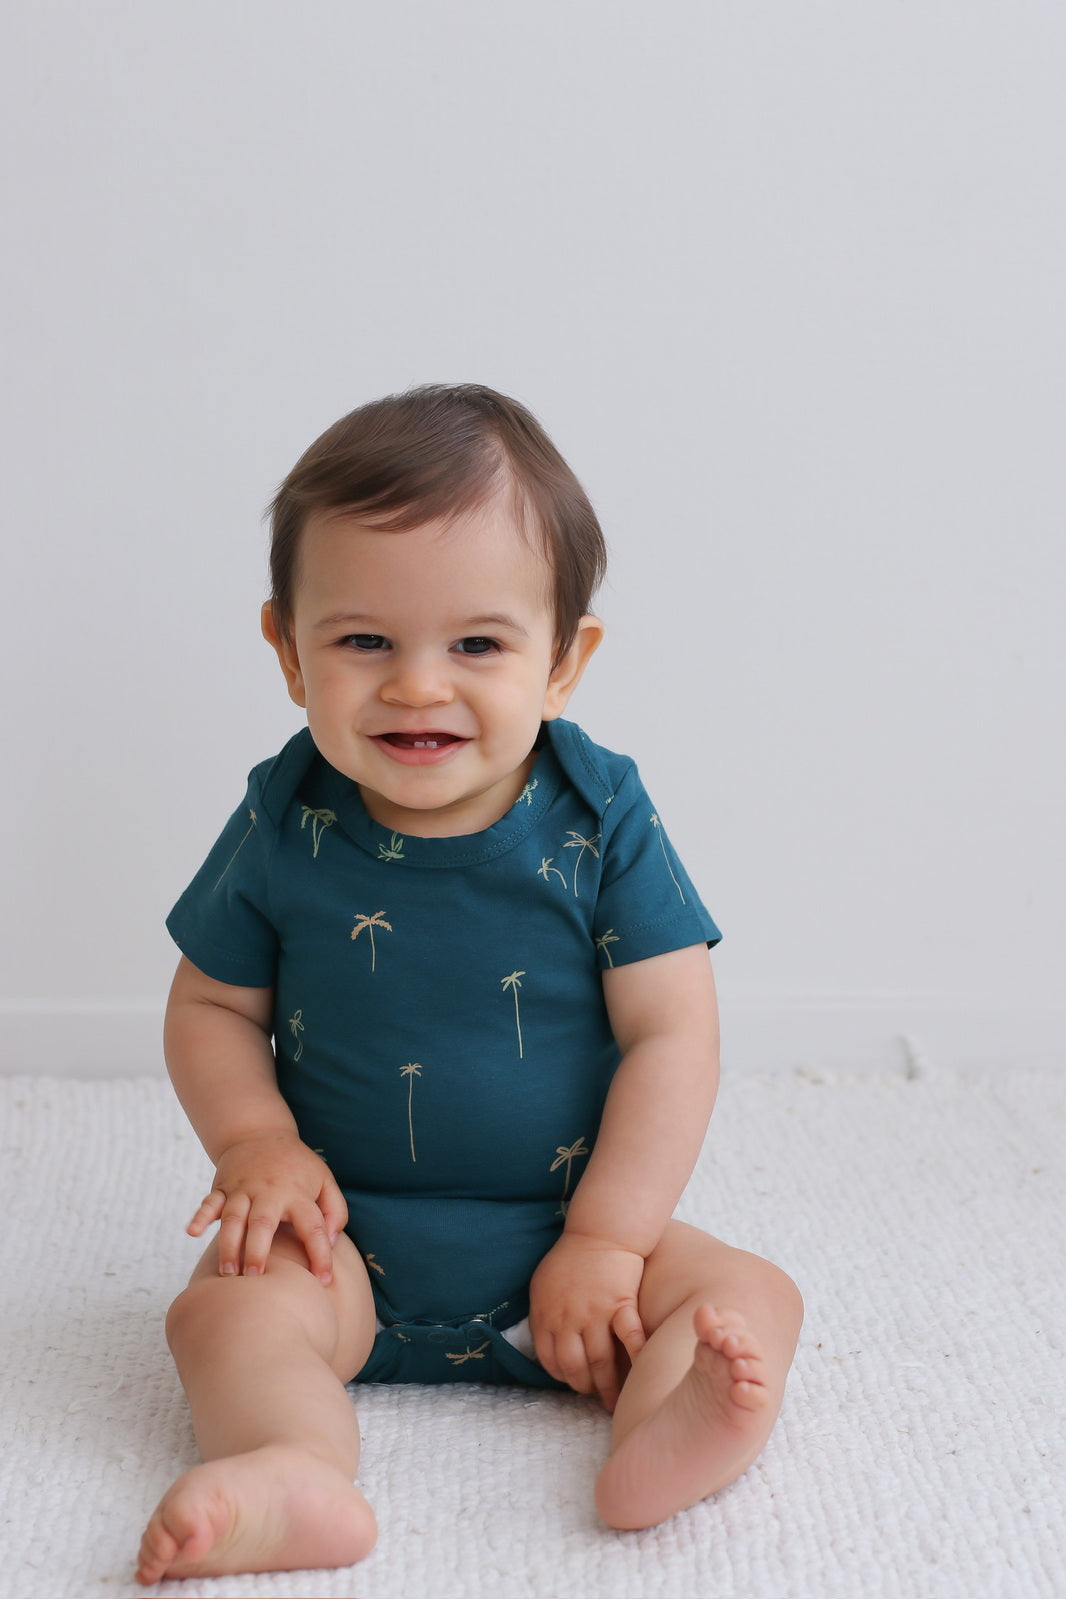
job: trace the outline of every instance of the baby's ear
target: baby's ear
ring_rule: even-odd
[[[560,716],[581,679],[587,663],[603,638],[604,628],[599,619],[590,614],[580,618],[574,638],[566,653],[553,670],[549,679],[542,716],[542,720],[552,720]]]
[[[267,601],[261,609],[261,629],[264,637],[276,652],[286,681],[290,697],[298,706],[306,708],[306,697],[302,672],[291,631],[285,637],[280,633],[271,603]]]

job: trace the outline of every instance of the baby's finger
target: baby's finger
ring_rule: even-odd
[[[273,1207],[260,1202],[251,1207],[245,1234],[243,1270],[246,1276],[262,1275],[265,1270],[272,1244],[281,1219],[280,1213]]]
[[[620,1307],[612,1319],[611,1327],[614,1334],[623,1345],[630,1360],[634,1360],[643,1348],[647,1340],[636,1305],[630,1302]]]
[[[604,1328],[602,1333],[587,1333],[585,1337],[585,1354],[594,1387],[606,1409],[612,1413],[619,1397],[620,1387],[617,1358],[609,1330]]]
[[[595,1385],[591,1374],[583,1340],[578,1332],[555,1335],[555,1356],[561,1379],[577,1392],[591,1393]]]
[[[222,1213],[217,1242],[219,1254],[219,1272],[224,1275],[238,1274],[241,1269],[243,1248],[248,1216],[252,1204],[247,1195],[239,1194],[228,1198]]]
[[[310,1271],[322,1282],[328,1285],[333,1278],[333,1248],[334,1236],[327,1229],[328,1225],[318,1205],[309,1200],[292,1206],[290,1212],[291,1225],[307,1253]]]
[[[542,1332],[531,1315],[530,1322],[530,1331],[533,1337],[535,1355],[538,1362],[548,1374],[558,1381],[564,1381],[555,1356],[554,1338],[550,1332]]]
[[[318,1199],[318,1206],[331,1242],[334,1243],[345,1227],[348,1219],[348,1208],[342,1192],[332,1175],[327,1172]]]
[[[190,1236],[199,1237],[211,1224],[219,1219],[226,1202],[226,1194],[220,1190],[214,1188],[203,1200],[185,1229]]]

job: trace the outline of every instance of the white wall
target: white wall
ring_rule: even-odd
[[[47,2],[8,10],[2,49],[4,271],[5,744],[0,1059],[3,1070],[158,1070],[157,1022],[174,957],[161,921],[242,790],[243,774],[297,725],[256,625],[265,579],[261,509],[299,451],[342,410],[415,381],[479,379],[517,394],[542,417],[591,490],[614,546],[606,644],[574,709],[596,738],[632,752],[727,938],[718,958],[731,1066],[847,1064],[918,1056],[1010,1066],[1062,1060],[1064,919],[1062,694],[1066,15],[1059,4],[898,4],[464,0],[464,4]]]

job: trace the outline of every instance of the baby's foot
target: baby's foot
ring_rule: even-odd
[[[653,1526],[731,1483],[757,1458],[776,1416],[760,1345],[739,1313],[703,1305],[695,1311],[694,1328],[698,1339],[689,1371],[657,1410],[628,1432],[601,1472],[596,1485],[596,1505],[606,1522],[621,1529]]]
[[[179,1478],[158,1505],[143,1536],[136,1576],[146,1586],[167,1578],[344,1566],[362,1559],[373,1546],[377,1530],[372,1510],[361,1493],[340,1472],[317,1457],[283,1446],[271,1446],[246,1454],[204,1463]]]

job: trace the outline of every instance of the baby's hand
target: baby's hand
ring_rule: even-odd
[[[644,1257],[606,1241],[564,1232],[534,1272],[530,1290],[530,1323],[538,1359],[548,1372],[581,1393],[598,1392],[606,1408],[613,1411],[620,1389],[616,1338],[633,1360],[646,1343],[638,1308],[638,1292],[644,1268]]]
[[[213,1221],[221,1220],[218,1238],[220,1274],[257,1275],[263,1273],[274,1236],[281,1223],[289,1222],[307,1252],[310,1270],[325,1284],[332,1280],[332,1249],[347,1219],[347,1204],[325,1162],[292,1134],[280,1133],[250,1138],[232,1145],[219,1157],[213,1187],[185,1230],[198,1238]]]

